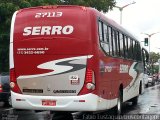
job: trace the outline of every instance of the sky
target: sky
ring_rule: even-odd
[[[152,33],[160,32],[160,0],[134,0],[135,4],[132,4],[124,8],[122,12],[122,26],[124,27],[136,36],[139,40],[140,41],[144,41],[144,38],[149,36],[147,36],[141,33],[153,34]],[[150,43],[150,51],[153,52],[160,53],[160,33],[158,33],[151,36]],[[118,8],[114,8],[107,13],[106,12],[106,16],[115,21],[118,23],[120,23],[120,12]],[[116,0],[116,6],[122,7],[123,6],[129,4],[133,2],[133,0]],[[142,46],[144,46],[144,44],[145,43],[141,42]],[[149,47],[144,47],[148,50],[149,50]]]

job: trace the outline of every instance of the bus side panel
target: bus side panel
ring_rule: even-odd
[[[123,101],[125,101],[130,100],[130,99],[139,95],[139,89],[140,81],[143,79],[142,75],[142,63],[140,62],[134,62],[131,60],[118,59],[103,55],[103,53],[99,53],[102,55],[99,62],[100,66],[100,71],[99,76],[100,74],[99,87],[99,96],[100,96],[105,99],[110,100],[110,106],[108,107],[113,107],[117,104],[117,100],[120,87],[121,83],[123,86]]]

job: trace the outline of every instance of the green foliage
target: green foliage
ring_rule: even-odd
[[[19,5],[20,8],[26,8],[31,7],[31,4],[27,1],[21,1]]]
[[[80,5],[84,6],[91,7],[95,8],[100,11],[106,12],[110,9],[112,9],[115,4],[115,1],[113,0],[58,0],[60,1],[57,0],[56,4],[57,2],[57,4],[72,5]]]
[[[151,52],[150,55],[150,64],[149,69],[152,74],[157,73],[158,73],[158,68],[156,64],[158,61],[159,58],[160,60],[160,54],[159,53]]]
[[[153,68],[153,74],[160,72],[159,71],[159,66],[158,65],[154,65]]]
[[[0,47],[0,73],[3,72],[8,72],[9,70],[9,35],[1,35],[0,38],[0,44],[1,42]]]
[[[11,18],[13,13],[15,13],[13,12],[19,9],[19,6],[18,6],[13,3],[7,3],[3,2],[5,3],[0,3],[0,27],[1,25],[0,30],[0,34],[5,33],[9,33],[10,29]]]
[[[159,58],[160,60],[160,54],[159,53],[151,52],[150,55],[150,61],[153,65],[154,64],[158,61]]]
[[[30,3],[32,7],[45,5],[44,0],[28,0]]]

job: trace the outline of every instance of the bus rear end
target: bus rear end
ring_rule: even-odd
[[[95,90],[95,74],[93,68],[94,64],[93,59],[94,61],[93,46],[92,48],[93,41],[91,41],[91,30],[90,15],[86,8],[82,7],[70,6],[47,6],[43,7],[39,7],[20,10],[14,13],[12,20],[11,30],[10,49],[10,78],[11,82],[10,85],[12,89],[11,95],[12,97],[12,104],[14,108],[21,109],[47,110],[64,111],[95,111],[98,97],[94,94]]]

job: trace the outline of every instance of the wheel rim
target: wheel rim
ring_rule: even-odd
[[[119,95],[117,106],[117,113],[120,114],[121,114],[121,95]]]

